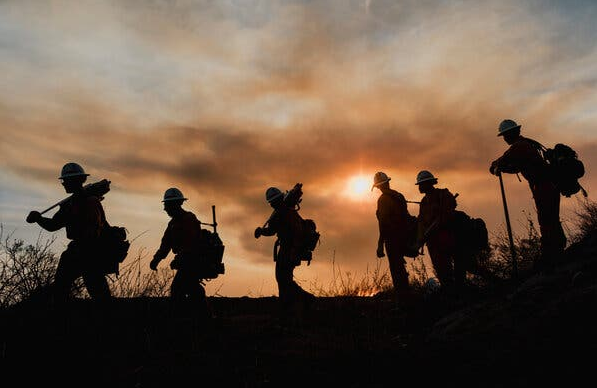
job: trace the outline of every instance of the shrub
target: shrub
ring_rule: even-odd
[[[41,232],[34,244],[27,244],[22,240],[12,238],[13,233],[5,234],[3,227],[0,224],[0,307],[6,307],[25,300],[30,296],[47,288],[51,282],[59,259],[50,249],[55,241],[55,237],[43,241]]]

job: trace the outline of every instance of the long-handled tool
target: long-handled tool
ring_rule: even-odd
[[[102,200],[104,195],[110,190],[110,181],[104,178],[103,180],[83,186],[83,190],[89,194],[96,196]],[[58,202],[44,210],[40,214],[44,214],[58,206],[62,205],[69,201],[72,197],[72,195]]]
[[[512,257],[512,278],[515,282],[518,277],[518,272],[517,265],[516,254],[511,226],[505,193],[502,175],[500,171],[498,174],[500,184],[501,192],[503,203],[505,216],[508,235],[509,239],[510,249]]]
[[[213,227],[214,233],[217,233],[217,225],[216,218],[215,205],[212,205],[212,215],[213,223],[207,223],[201,222],[202,225],[205,225]]]

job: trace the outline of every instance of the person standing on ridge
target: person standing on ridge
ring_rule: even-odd
[[[457,205],[456,198],[448,189],[434,187],[439,182],[430,171],[423,170],[418,173],[416,183],[419,187],[420,193],[425,194],[421,201],[418,219],[417,247],[421,247],[426,244],[435,273],[441,284],[442,290],[453,291],[455,287],[461,287],[464,282],[466,271],[463,261],[457,257],[457,241],[452,223]]]
[[[534,140],[521,136],[521,126],[511,119],[504,119],[498,127],[498,136],[503,138],[510,148],[500,157],[492,162],[489,170],[491,174],[499,176],[502,172],[512,174],[521,173],[528,182],[536,207],[541,236],[541,252],[540,257],[535,265],[538,270],[551,268],[562,257],[566,243],[566,238],[559,218],[560,206],[560,192],[550,177],[547,163],[540,153],[540,145]]]
[[[166,190],[163,198],[164,210],[171,218],[163,235],[160,246],[150,263],[150,269],[156,271],[159,263],[172,251],[175,256],[169,267],[177,271],[171,284],[170,295],[175,302],[189,301],[195,303],[201,311],[207,312],[207,305],[205,289],[201,283],[201,261],[202,257],[201,246],[201,223],[193,213],[182,208],[183,202],[187,200],[179,189],[173,187]]]
[[[64,165],[59,178],[66,192],[72,194],[69,199],[61,204],[59,209],[52,218],[43,217],[39,211],[31,211],[26,219],[27,223],[37,223],[45,230],[53,232],[62,228],[66,228],[66,237],[71,240],[66,249],[61,255],[56,271],[52,288],[52,296],[55,302],[61,303],[67,301],[71,296],[71,288],[77,277],[82,277],[86,288],[91,298],[97,301],[105,301],[111,299],[111,293],[99,255],[102,231],[107,224],[105,214],[99,198],[86,192],[83,185],[89,176],[79,164],[71,162]]]
[[[264,227],[257,227],[254,232],[254,237],[277,235],[276,249],[279,244],[279,251],[274,248],[275,276],[278,287],[280,305],[282,313],[286,313],[294,306],[308,306],[315,299],[314,295],[304,290],[294,281],[293,274],[294,269],[301,263],[300,250],[301,252],[302,219],[294,205],[285,200],[291,196],[285,195],[277,187],[269,187],[265,194],[266,200],[274,210]],[[300,190],[300,184],[296,184],[294,190]]]
[[[377,257],[382,258],[385,256],[384,251],[384,245],[388,258],[389,266],[393,284],[398,300],[407,301],[410,297],[410,291],[408,273],[405,266],[406,262],[404,258],[408,243],[408,221],[411,216],[408,212],[407,203],[403,195],[395,190],[391,189],[389,182],[392,179],[383,172],[377,172],[374,176],[374,181],[371,189],[376,188],[380,190],[381,194],[377,201],[377,206],[376,215],[379,226],[379,236],[377,248]]]

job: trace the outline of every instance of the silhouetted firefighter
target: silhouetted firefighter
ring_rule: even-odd
[[[404,256],[409,256],[414,257],[417,253],[415,249],[414,255],[408,253],[414,242],[410,238],[413,228],[411,225],[416,222],[415,217],[410,215],[407,208],[407,203],[403,195],[395,190],[391,189],[389,182],[392,179],[383,172],[377,172],[374,176],[374,182],[372,188],[377,188],[382,192],[377,202],[376,216],[378,220],[379,228],[379,236],[377,250],[377,257],[381,258],[385,256],[384,251],[384,245],[388,258],[390,271],[394,287],[399,301],[409,301],[411,292],[409,285],[408,273],[405,267],[406,263]]]
[[[535,202],[541,235],[541,254],[539,260],[535,264],[537,269],[543,269],[553,266],[562,255],[566,244],[566,238],[560,222],[559,213],[560,209],[560,191],[550,175],[549,165],[544,159],[541,153],[541,145],[535,141],[521,136],[521,126],[512,120],[506,119],[501,122],[498,129],[498,136],[503,136],[504,140],[510,147],[501,157],[491,163],[490,173],[499,176],[502,172],[514,174],[521,173],[528,182]]]
[[[308,306],[316,298],[312,294],[302,289],[293,279],[294,268],[299,265],[303,259],[310,260],[310,252],[305,249],[304,228],[305,221],[298,213],[296,208],[300,199],[302,185],[297,183],[291,191],[285,195],[281,190],[275,187],[267,188],[265,196],[267,201],[274,210],[264,227],[256,227],[254,234],[255,238],[262,236],[278,236],[274,247],[275,275],[277,282],[281,307],[283,312],[287,313],[292,306]]]
[[[440,281],[443,290],[453,291],[455,286],[459,287],[463,285],[466,272],[466,261],[459,254],[453,223],[457,204],[456,197],[447,189],[434,187],[438,181],[429,171],[423,170],[418,173],[416,183],[419,187],[419,191],[425,195],[421,201],[418,219],[418,239],[417,246],[421,247],[426,244],[433,267],[437,277]]]
[[[64,302],[70,297],[72,284],[78,277],[82,277],[89,295],[95,300],[103,301],[112,298],[105,274],[104,264],[100,253],[103,249],[101,235],[104,228],[107,224],[103,208],[98,197],[85,190],[83,184],[89,176],[78,163],[68,163],[63,166],[60,178],[66,192],[72,194],[67,200],[61,201],[59,209],[52,218],[47,218],[37,211],[31,211],[26,219],[28,223],[37,223],[43,228],[52,232],[66,227],[66,235],[71,241],[61,256],[56,271],[52,291],[56,302]]]
[[[193,213],[182,208],[183,202],[187,200],[178,188],[170,188],[165,191],[163,199],[164,210],[171,218],[162,238],[160,246],[150,263],[150,268],[155,271],[159,263],[166,258],[171,249],[175,256],[169,267],[177,271],[171,285],[171,298],[176,302],[188,301],[194,303],[200,311],[207,312],[206,294],[200,279],[205,278],[205,260],[208,259],[206,249],[203,243],[205,233],[201,228],[201,223]],[[218,273],[223,273],[223,265]]]

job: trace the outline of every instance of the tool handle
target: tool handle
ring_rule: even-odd
[[[508,235],[511,254],[512,256],[512,278],[516,281],[518,277],[518,270],[517,265],[516,254],[511,225],[509,215],[505,192],[503,180],[501,172],[498,174],[503,204]]]
[[[55,208],[56,207],[61,205],[70,199],[72,197],[68,197],[60,201],[49,207],[41,212],[39,213],[42,215]]]
[[[217,233],[217,229],[216,214],[215,205],[212,205],[212,215],[213,225],[214,233]]]

